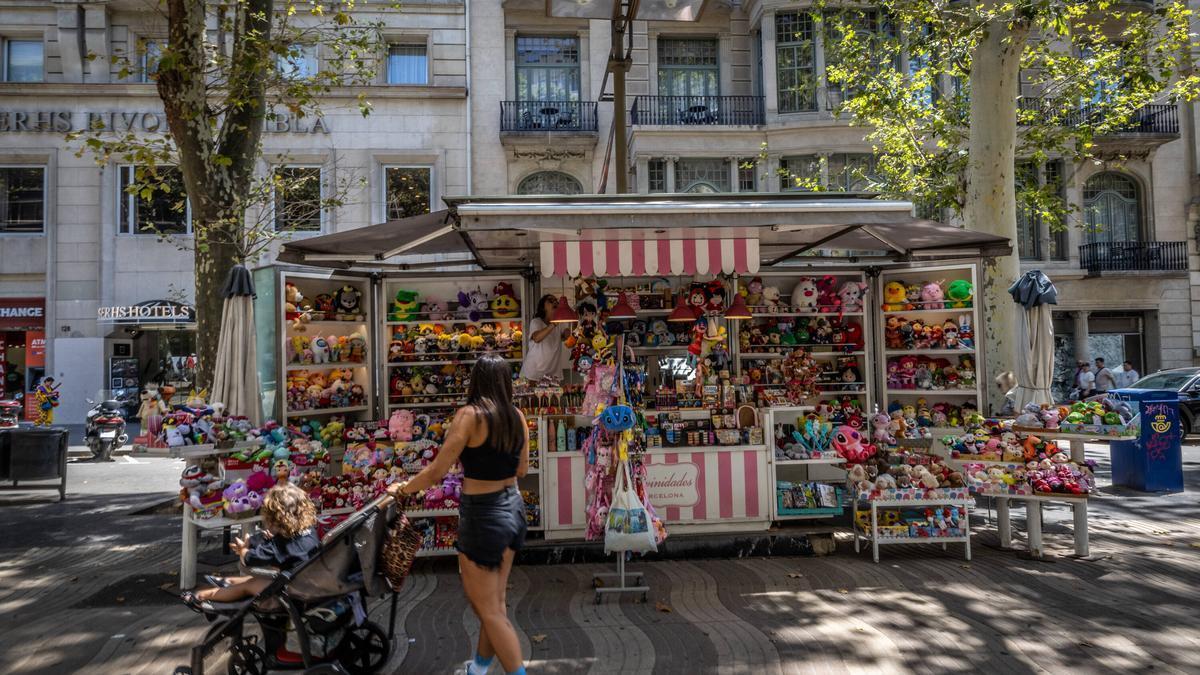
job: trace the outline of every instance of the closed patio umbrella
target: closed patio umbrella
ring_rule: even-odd
[[[1018,323],[1017,386],[1014,391],[1015,406],[1018,411],[1029,403],[1050,404],[1054,402],[1050,390],[1052,380],[1054,359],[1054,343],[1051,305],[1057,304],[1057,289],[1046,275],[1039,270],[1032,270],[1022,275],[1008,290],[1013,299],[1026,310]]]
[[[261,403],[257,364],[256,340],[253,301],[255,291],[249,271],[241,264],[232,267],[221,292],[224,297],[221,326],[214,372],[212,401],[224,403],[228,414],[245,416],[257,427],[261,422]]]

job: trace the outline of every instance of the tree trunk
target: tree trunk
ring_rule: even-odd
[[[1003,404],[1003,393],[991,380],[999,373],[1015,370],[1016,324],[1018,317],[1015,304],[1005,291],[1021,273],[1017,247],[1016,196],[1015,190],[1016,102],[1019,91],[1020,58],[1029,30],[1027,24],[1008,25],[1008,17],[992,20],[973,57],[970,78],[970,124],[968,148],[967,187],[964,216],[967,228],[1007,237],[1013,244],[1013,253],[1007,257],[985,260],[981,288],[975,290],[977,302],[982,302],[982,316],[986,317],[984,332],[975,339],[987,346],[979,365],[988,408],[996,412]]]

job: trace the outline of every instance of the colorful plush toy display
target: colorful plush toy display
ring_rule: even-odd
[[[511,284],[507,282],[501,282],[494,287],[493,292],[493,296],[490,302],[490,308],[492,316],[496,318],[514,318],[519,316],[520,312],[520,305],[515,292]]]
[[[419,294],[417,291],[400,289],[396,291],[390,312],[388,316],[388,321],[407,321],[415,319],[420,309],[420,303],[418,302]]]
[[[882,309],[885,311],[899,311],[910,309],[907,302],[906,291],[904,284],[897,281],[892,281],[887,283],[884,287],[883,296],[884,294]]]
[[[945,291],[945,308],[952,309],[970,308],[972,306],[973,294],[973,287],[970,281],[959,279],[950,282]]]

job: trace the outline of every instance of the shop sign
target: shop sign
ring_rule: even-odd
[[[45,303],[43,298],[0,298],[0,328],[14,329],[27,328],[42,328],[45,323]]]
[[[168,127],[165,114],[157,111],[63,111],[28,110],[24,111],[0,111],[0,132],[23,133],[63,133],[88,130],[99,131],[165,133]],[[264,130],[269,133],[294,133],[298,134],[329,133],[328,122],[322,117],[300,118],[286,112],[276,113],[274,119],[264,121]]]
[[[44,367],[46,360],[46,340],[45,333],[40,331],[30,331],[25,334],[26,360],[26,367]]]
[[[154,300],[128,306],[99,307],[98,312],[98,320],[102,322],[126,325],[166,324],[186,324],[195,322],[195,310],[192,306],[168,300]]]
[[[688,507],[696,505],[699,500],[698,485],[699,465],[692,463],[645,464],[646,473],[645,486],[649,501],[655,508],[671,506]]]

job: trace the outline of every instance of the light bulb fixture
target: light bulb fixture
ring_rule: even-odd
[[[679,293],[677,299],[677,303],[667,318],[667,322],[674,322],[678,323],[689,322],[693,322],[698,318],[696,309],[686,303],[685,294]]]
[[[749,320],[753,318],[753,315],[745,302],[744,298],[738,293],[734,293],[734,300],[726,310],[723,315],[725,319],[732,320]]]
[[[569,304],[565,295],[559,297],[557,306],[550,319],[551,324],[573,323],[578,321],[578,316]]]
[[[628,320],[637,318],[636,311],[628,304],[625,292],[619,292],[617,304],[609,310],[609,319],[614,320]]]

